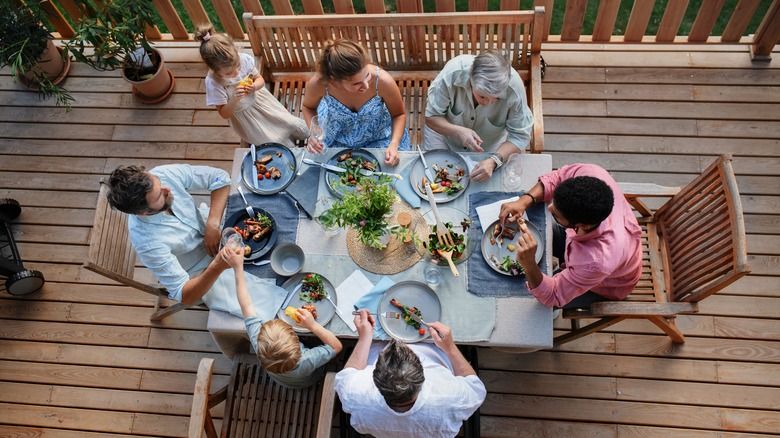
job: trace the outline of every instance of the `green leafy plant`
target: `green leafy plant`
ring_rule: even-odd
[[[121,67],[125,69],[125,76],[134,81],[140,81],[152,76],[158,70],[159,60],[148,58],[154,54],[146,36],[146,27],[153,27],[155,20],[153,3],[149,0],[117,0],[107,1],[85,0],[74,0],[84,13],[84,17],[78,22],[74,30],[74,35],[65,46],[75,59],[99,70],[112,70]],[[136,52],[140,46],[146,55]],[[93,51],[89,52],[90,47]]]
[[[69,112],[70,103],[74,100],[67,90],[54,83],[52,79],[40,67],[41,63],[40,58],[48,46],[52,35],[42,22],[46,15],[37,2],[31,1],[24,5],[16,6],[12,1],[1,1],[0,6],[0,67],[10,66],[15,76],[32,74],[32,82],[37,85],[40,96],[45,100],[54,95],[57,106],[65,106]]]
[[[359,178],[357,185],[357,190],[346,192],[341,200],[335,202],[330,209],[324,212],[319,219],[324,225],[329,226],[337,224],[341,226],[347,225],[357,229],[361,243],[375,249],[382,249],[386,246],[381,240],[382,236],[391,232],[385,217],[391,210],[397,194],[390,184],[391,178],[382,176],[378,181],[372,178]]]

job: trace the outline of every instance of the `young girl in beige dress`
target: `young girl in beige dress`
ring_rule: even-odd
[[[229,124],[244,142],[257,145],[269,142],[280,143],[292,147],[295,140],[308,138],[308,130],[303,120],[294,116],[264,87],[265,83],[255,66],[255,58],[245,53],[240,53],[229,35],[215,32],[213,26],[201,26],[193,37],[200,42],[200,55],[210,69],[205,79],[207,105],[214,105],[221,116],[228,120]],[[251,83],[247,84],[246,77],[251,78]]]

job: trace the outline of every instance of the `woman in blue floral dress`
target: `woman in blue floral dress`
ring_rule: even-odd
[[[316,114],[325,134],[322,142],[311,136],[306,147],[309,152],[321,154],[325,147],[340,148],[386,148],[385,160],[388,165],[396,166],[399,162],[398,150],[410,150],[408,133],[406,127],[406,112],[399,89],[390,74],[373,64],[365,48],[350,40],[326,41],[317,64],[317,71],[307,83],[302,111],[308,126]]]

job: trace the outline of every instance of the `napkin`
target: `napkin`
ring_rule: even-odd
[[[370,290],[374,288],[374,284],[370,282],[362,271],[356,270],[339,285],[336,288],[336,293],[338,297],[338,308],[340,312],[336,312],[339,316],[350,328],[354,332],[356,329],[352,312],[355,308],[356,302]]]
[[[411,185],[410,171],[414,163],[414,161],[406,167],[400,174],[403,179],[401,180],[396,179],[394,187],[399,196],[411,206],[414,208],[420,208],[421,204],[421,200],[417,193]]]
[[[296,200],[299,205],[307,214],[310,218],[314,218],[315,205],[318,198],[318,193],[319,179],[321,168],[317,167],[311,167],[298,177],[287,187],[286,191]]]
[[[476,207],[476,212],[478,216],[483,233],[487,231],[484,229],[494,222],[499,219],[500,208],[502,204],[515,201],[519,199],[518,195],[513,197],[507,198],[493,203]],[[528,220],[527,212],[523,212],[523,216],[524,220]]]
[[[369,310],[373,313],[377,313],[379,306],[379,301],[386,290],[396,283],[388,277],[383,276],[377,284],[370,290],[363,295],[354,305],[356,310],[364,308]],[[378,320],[379,316],[378,315],[374,329],[374,339],[384,340],[390,338],[382,328],[381,324]]]

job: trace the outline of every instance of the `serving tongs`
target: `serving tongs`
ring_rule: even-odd
[[[436,233],[440,246],[445,246],[451,248],[455,246],[454,240],[448,228],[445,226],[440,217],[432,191],[430,184],[425,184],[425,187],[429,202],[435,218],[436,224]],[[458,277],[459,273],[452,259],[453,250],[451,249],[446,251],[439,249],[438,252],[448,263],[454,277]]]

